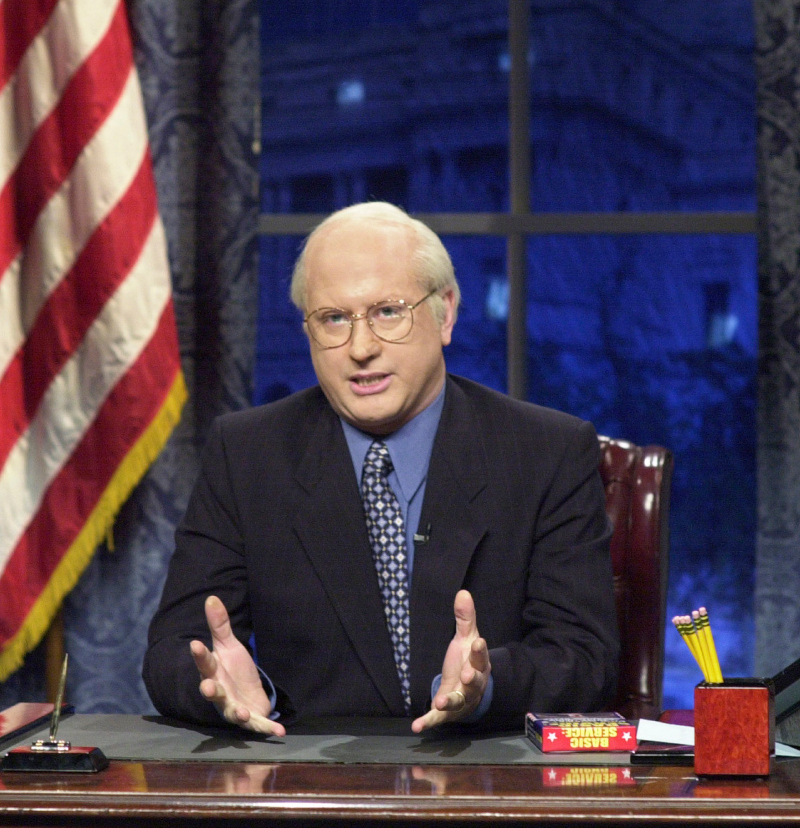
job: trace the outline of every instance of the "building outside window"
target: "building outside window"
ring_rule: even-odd
[[[262,4],[262,183],[260,321],[254,403],[271,400],[315,382],[298,313],[288,302],[289,273],[302,238],[322,214],[360,200],[386,199],[430,220],[451,253],[465,298],[453,342],[446,354],[449,369],[504,391],[523,377],[526,398],[592,420],[601,434],[670,447],[676,459],[672,501],[669,615],[705,604],[712,610],[723,669],[730,674],[751,675],[754,639],[752,601],[755,534],[755,363],[756,359],[755,104],[752,7],[743,0],[714,4],[693,0],[531,0],[523,59],[527,67],[529,123],[522,119],[530,169],[522,262],[525,292],[521,330],[508,323],[516,306],[508,243],[514,195],[509,186],[509,166],[519,127],[509,128],[511,53],[509,27],[524,0],[430,0],[275,3]],[[668,627],[665,707],[687,707],[699,676],[676,632]]]

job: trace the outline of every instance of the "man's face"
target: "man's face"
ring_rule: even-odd
[[[349,342],[339,348],[323,349],[309,336],[312,362],[320,385],[335,411],[355,427],[373,434],[388,434],[398,429],[431,403],[442,387],[446,375],[442,348],[450,342],[454,320],[453,295],[449,291],[444,297],[446,312],[443,324],[438,324],[426,300],[413,311],[414,323],[411,332],[402,342],[385,342],[377,337],[363,318],[356,321]],[[413,243],[410,231],[403,228],[342,223],[313,240],[306,254],[306,314],[322,307],[336,307],[353,314],[365,313],[374,303],[389,299],[402,299],[413,305],[425,295],[412,274],[409,261]]]

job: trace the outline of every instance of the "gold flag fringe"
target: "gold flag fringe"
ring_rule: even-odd
[[[180,418],[181,411],[188,395],[183,374],[179,371],[163,404],[147,428],[122,460],[82,528],[58,564],[16,635],[8,641],[0,654],[0,683],[22,666],[26,654],[37,646],[48,629],[65,596],[75,585],[90,561],[99,543],[110,535],[117,513],[163,448]]]

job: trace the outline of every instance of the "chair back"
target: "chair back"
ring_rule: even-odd
[[[619,686],[613,709],[630,718],[653,718],[661,712],[663,686],[665,621],[669,542],[669,500],[673,461],[671,452],[659,446],[640,447],[626,441],[600,436],[601,460],[599,468],[606,494],[606,509],[614,528],[611,544],[614,585],[621,646]]]

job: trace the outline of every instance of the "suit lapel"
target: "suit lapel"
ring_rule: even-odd
[[[337,416],[326,406],[312,435],[296,478],[308,496],[294,519],[294,529],[315,569],[353,647],[390,710],[396,715],[403,715],[403,702],[374,565],[366,530],[359,488],[344,435]]]
[[[448,378],[444,408],[435,440],[428,474],[421,520],[422,527],[430,524],[430,538],[425,544],[416,544],[411,597],[411,650],[412,698],[427,698],[431,679],[440,672],[445,652],[454,631],[453,601],[458,590],[462,587],[472,557],[488,526],[483,493],[487,484],[487,472],[484,451],[471,403],[460,387]]]

